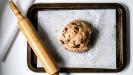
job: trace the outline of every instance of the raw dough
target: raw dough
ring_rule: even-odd
[[[90,48],[91,44],[92,37],[93,29],[91,25],[83,21],[77,20],[73,20],[75,21],[70,22],[64,29],[61,35],[60,42],[61,40],[61,43],[64,47],[66,49],[73,52],[82,52],[86,51]]]

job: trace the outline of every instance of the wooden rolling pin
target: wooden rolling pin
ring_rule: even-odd
[[[14,1],[9,1],[9,4],[14,13],[17,17],[19,21],[18,24],[21,31],[22,31],[26,38],[28,42],[32,48],[37,57],[42,64],[43,64],[44,68],[48,74],[49,73],[51,75],[58,75],[58,71],[59,71],[56,64],[55,63],[54,59],[53,59],[49,53],[47,48],[45,46],[38,34],[34,28],[32,24],[28,19],[29,18],[24,17],[16,6],[13,2]]]

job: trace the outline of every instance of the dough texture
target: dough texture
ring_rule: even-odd
[[[61,43],[64,47],[66,49],[73,52],[82,52],[86,51],[90,48],[91,44],[93,29],[91,25],[83,21],[77,20],[75,20],[71,22],[67,25],[65,27],[61,35],[60,39]]]

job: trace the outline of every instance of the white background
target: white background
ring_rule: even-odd
[[[21,32],[19,32],[14,42],[11,47],[7,57],[6,57],[5,61],[0,63],[0,75],[46,75],[43,73],[37,73],[33,72],[28,68],[27,63],[27,43],[25,38]],[[129,12],[128,21],[129,22],[131,22],[127,24],[129,25],[130,23],[130,32],[132,32],[133,32],[132,22],[133,23],[131,20],[133,19],[133,0],[44,0],[42,1],[47,3],[50,2],[76,2],[80,3],[80,2],[84,3],[88,2],[87,3],[98,2],[103,3],[119,3],[123,4],[128,7]],[[128,66],[121,72],[117,73],[82,73],[84,74],[79,73],[63,74],[60,75],[132,75],[133,67],[133,59],[132,61],[133,53],[132,48],[130,48],[130,62]],[[133,40],[131,40],[131,43],[130,45],[132,45]],[[133,37],[131,33],[130,36],[131,36],[130,39]]]

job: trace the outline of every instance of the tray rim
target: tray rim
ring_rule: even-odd
[[[123,70],[126,66],[127,65],[126,56],[127,56],[126,53],[126,39],[127,41],[126,36],[126,13],[125,9],[121,4],[115,3],[39,3],[32,5],[28,10],[27,17],[31,20],[32,20],[31,18],[31,14],[33,11],[35,15],[36,14],[35,11],[43,10],[44,8],[47,9],[56,9],[54,10],[61,9],[75,9],[75,7],[74,5],[78,6],[76,8],[79,9],[116,9],[117,14],[115,15],[117,16],[116,19],[119,20],[117,17],[118,17],[118,16],[122,18],[120,21],[119,25],[120,29],[118,29],[117,28],[116,33],[117,35],[116,34],[116,38],[117,36],[118,35],[119,39],[120,39],[119,42],[122,42],[118,45],[122,46],[120,50],[121,52],[122,53],[118,55],[124,55],[120,58],[119,59],[119,60],[123,60],[119,63],[119,66],[117,63],[117,69],[111,69],[95,68],[72,68],[70,69],[69,67],[69,70],[65,68],[60,68],[62,69],[61,72],[79,73],[83,73],[86,72],[84,73],[93,72],[119,72]],[[32,62],[30,61],[32,60],[31,57],[36,55],[32,54],[31,48],[30,47],[28,43],[27,44],[27,64],[29,68],[30,69],[35,72],[44,72],[44,69],[42,68],[38,68],[35,66],[36,64],[33,64],[33,62],[35,63],[36,57],[35,60]],[[88,8],[88,5],[95,5],[93,6]],[[70,5],[72,6],[69,8],[65,6],[67,6]],[[121,33],[121,35],[118,34],[117,34],[117,33],[119,31],[122,31],[118,33]],[[36,23],[32,21],[34,25]],[[35,17],[37,17],[36,15]],[[99,7],[100,6],[102,7]],[[118,27],[118,24],[117,25]],[[122,37],[119,37],[120,36]]]

